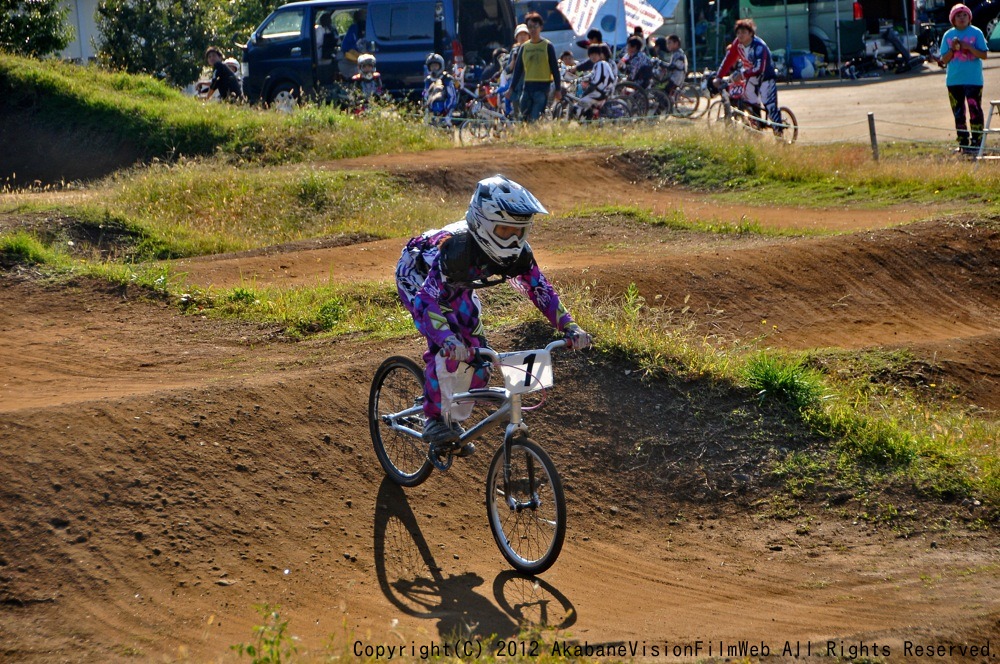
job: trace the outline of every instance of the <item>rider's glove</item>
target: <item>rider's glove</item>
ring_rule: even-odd
[[[470,351],[456,336],[452,335],[447,338],[442,345],[441,350],[441,354],[448,359],[460,362],[466,362],[470,357]]]
[[[568,343],[569,348],[573,350],[582,350],[590,347],[592,343],[591,335],[584,330],[577,323],[570,323],[564,328],[565,338]]]

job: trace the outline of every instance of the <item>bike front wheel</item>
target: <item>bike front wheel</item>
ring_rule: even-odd
[[[421,438],[393,428],[382,418],[409,410],[414,410],[411,414],[396,418],[397,423],[421,434],[426,420],[422,409],[424,380],[422,371],[412,359],[398,356],[385,360],[375,373],[370,393],[369,412],[370,431],[375,452],[381,465],[389,478],[401,486],[410,487],[418,485],[427,479],[433,468],[427,453],[427,447]]]
[[[518,571],[531,575],[543,573],[554,564],[562,548],[566,526],[566,507],[562,484],[552,461],[542,448],[529,439],[521,439],[511,444],[509,482],[505,487],[504,468],[504,445],[498,449],[489,467],[486,489],[486,504],[489,523],[496,542],[504,558]]]
[[[783,106],[779,109],[782,119],[782,124],[785,125],[779,135],[775,134],[779,141],[788,144],[792,144],[797,140],[799,129],[795,114],[787,107]]]
[[[710,126],[728,126],[731,122],[731,117],[727,116],[725,105],[721,99],[717,99],[711,103],[705,115]]]

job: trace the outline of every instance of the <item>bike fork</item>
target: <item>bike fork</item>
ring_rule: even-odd
[[[511,459],[512,449],[515,439],[525,437],[528,432],[528,428],[523,422],[521,416],[521,394],[515,394],[510,397],[511,408],[510,421],[505,430],[504,443],[504,460],[503,464],[504,480],[504,498],[508,507],[520,511],[524,506],[514,500],[511,494],[510,481]],[[527,460],[529,485],[534,490],[534,469],[530,454]]]

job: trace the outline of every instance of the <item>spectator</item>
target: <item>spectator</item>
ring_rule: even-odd
[[[206,60],[213,73],[206,91],[205,99],[211,98],[214,92],[218,92],[220,99],[226,101],[240,101],[243,97],[242,84],[241,80],[237,75],[224,61],[224,56],[218,47],[212,46],[207,49],[205,54]]]
[[[523,78],[518,83],[518,87],[512,87],[514,82],[514,70],[519,58],[522,46],[531,38],[526,24],[519,24],[515,29],[515,42],[510,52],[504,72],[501,77],[500,93],[510,100],[512,117],[520,117],[520,97],[523,90]]]
[[[568,70],[576,66],[576,61],[571,51],[566,50],[559,56],[559,60],[562,65]]]
[[[520,80],[524,81],[523,88],[520,99],[520,111],[525,122],[533,122],[539,118],[547,106],[550,87],[554,85],[556,101],[562,97],[561,78],[554,46],[548,40],[541,37],[543,22],[541,15],[536,12],[529,12],[524,19],[529,32],[529,41],[523,44],[514,71],[513,88],[516,89]]]
[[[319,16],[318,24],[314,28],[316,47],[316,51],[318,55],[318,60],[322,63],[329,63],[333,59],[337,43],[338,37],[332,23],[331,13],[325,12]]]
[[[341,52],[340,71],[344,79],[350,79],[353,75],[358,58],[365,49],[361,42],[365,37],[367,10],[363,8],[355,11],[352,16],[353,22],[346,32],[341,44]]]
[[[319,16],[318,23],[314,29],[315,40],[316,44],[315,49],[317,61],[317,75],[320,83],[333,83],[334,75],[333,61],[338,42],[338,36],[333,26],[330,12],[325,12]]]
[[[950,11],[949,19],[953,27],[944,34],[941,41],[940,60],[947,67],[946,84],[949,100],[953,113],[960,151],[967,154],[977,153],[983,136],[984,114],[981,101],[984,81],[982,61],[987,58],[987,42],[982,31],[971,24],[972,18],[971,10],[965,4],[956,4]],[[966,105],[968,109],[968,126],[966,122]]]

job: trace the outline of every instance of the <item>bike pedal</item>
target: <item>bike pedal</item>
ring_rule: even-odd
[[[457,449],[453,452],[452,456],[459,458],[467,458],[472,456],[475,454],[476,450],[474,443],[470,442],[463,445]]]
[[[451,466],[454,459],[454,455],[450,449],[440,449],[435,445],[431,445],[428,452],[428,458],[434,467],[441,471],[447,471]],[[451,444],[444,444],[449,446]]]

